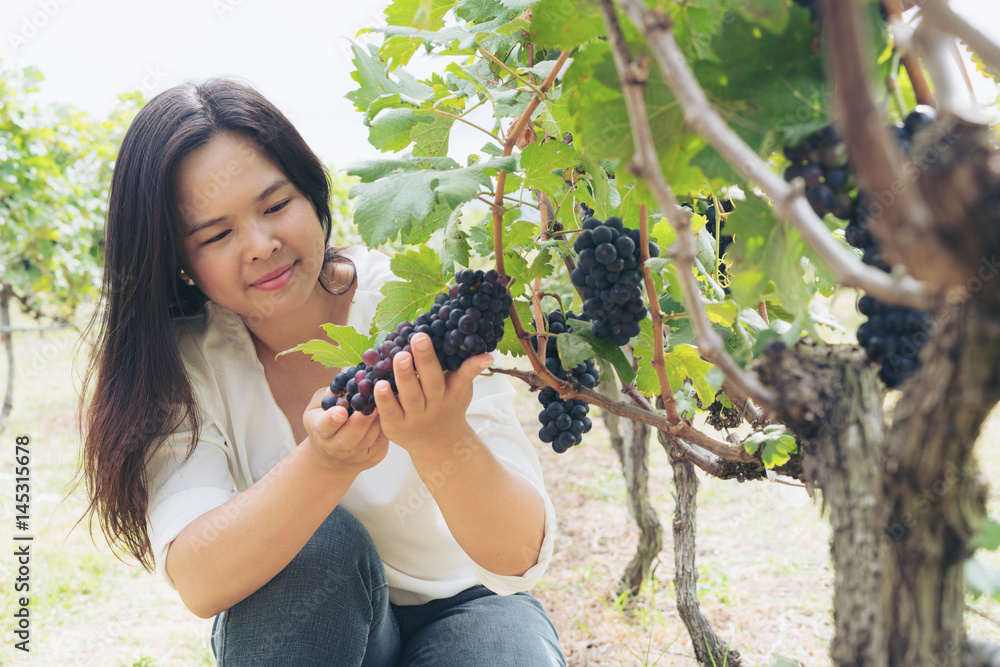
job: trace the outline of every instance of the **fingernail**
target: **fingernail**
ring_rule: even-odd
[[[418,350],[425,351],[431,346],[431,342],[429,337],[425,335],[419,335],[416,340],[412,342],[412,345],[416,347]]]
[[[490,366],[491,366],[494,361],[492,357],[481,363],[481,370],[484,370]]]
[[[400,366],[403,368],[408,368],[411,364],[411,356],[406,353],[402,353],[398,355],[400,359]]]

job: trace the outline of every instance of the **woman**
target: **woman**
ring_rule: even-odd
[[[211,645],[222,665],[563,665],[556,632],[540,604],[526,592],[540,578],[552,554],[555,520],[535,456],[511,408],[513,389],[504,378],[479,376],[493,359],[487,354],[469,357],[457,371],[444,374],[426,335],[411,339],[413,352],[397,354],[393,361],[398,397],[384,380],[375,386],[376,411],[369,415],[319,407],[336,369],[325,369],[302,354],[275,355],[317,335],[319,325],[330,322],[368,333],[381,285],[391,277],[386,256],[357,247],[330,249],[329,183],[323,166],[285,117],[254,89],[230,79],[177,86],[153,98],[136,116],[123,141],[112,179],[107,226],[104,303],[83,409],[85,437],[82,469],[95,515],[109,542],[160,573],[194,614],[215,620]]]

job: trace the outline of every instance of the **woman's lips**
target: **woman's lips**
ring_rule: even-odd
[[[280,288],[287,284],[293,275],[294,263],[267,275],[256,282],[252,284],[253,287],[267,291],[272,291]]]

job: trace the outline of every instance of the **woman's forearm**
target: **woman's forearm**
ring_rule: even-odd
[[[418,455],[410,454],[413,464],[437,503],[452,534],[469,557],[483,568],[500,575],[521,575],[537,562],[545,530],[545,512],[542,497],[530,482],[503,466],[469,426],[460,437],[449,445],[422,449]]]
[[[257,590],[282,570],[296,555],[344,496],[357,474],[345,474],[318,464],[307,439],[250,488],[218,507],[200,516],[182,530],[170,545],[166,561],[166,569],[186,606],[199,617],[209,618],[231,607]]]

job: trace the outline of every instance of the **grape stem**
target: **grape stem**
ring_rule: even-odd
[[[679,274],[686,309],[690,314],[700,353],[718,368],[730,382],[764,409],[768,409],[776,404],[776,395],[762,384],[756,376],[746,372],[725,352],[721,338],[713,329],[707,317],[694,273],[695,249],[694,236],[691,230],[689,212],[681,207],[661,172],[645,103],[645,86],[649,72],[649,60],[644,56],[638,63],[632,60],[611,0],[601,0],[600,7],[607,30],[629,117],[635,153],[630,169],[647,183],[664,213],[676,231],[677,240],[670,254]],[[656,295],[650,294],[651,307]],[[666,37],[673,39],[668,31]]]
[[[715,112],[690,69],[672,34],[670,21],[664,15],[648,10],[640,0],[617,0],[631,20],[642,30],[666,80],[683,108],[687,125],[707,140],[730,164],[738,167],[775,205],[775,212],[780,220],[795,227],[804,239],[835,274],[840,285],[864,290],[884,302],[924,310],[932,310],[941,300],[941,293],[905,275],[891,275],[861,263],[829,231],[800,192],[795,190],[768,166]],[[668,208],[663,213],[676,218],[681,214]],[[645,101],[640,97],[634,100],[645,109]],[[643,135],[652,137],[647,130]]]
[[[640,241],[639,245],[641,265],[649,301],[653,327],[653,357],[652,364],[655,370],[661,389],[660,393],[666,413],[668,423],[676,425],[682,421],[677,412],[673,390],[666,373],[664,353],[664,347],[666,343],[663,332],[662,315],[658,301],[658,296],[651,271],[647,263],[650,259],[649,250],[649,231],[648,212],[646,204],[640,204],[639,211],[640,233]]]

